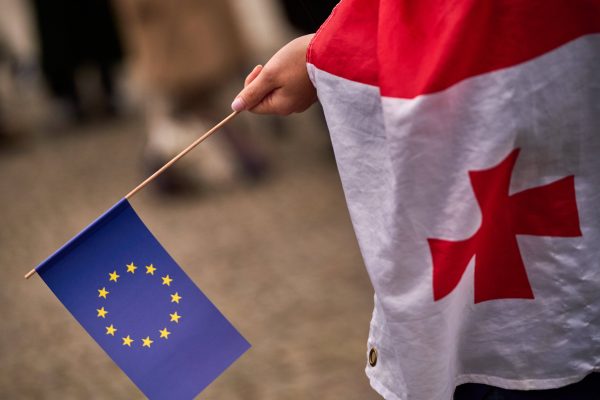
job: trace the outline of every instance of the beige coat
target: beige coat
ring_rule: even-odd
[[[121,16],[124,36],[128,44],[130,68],[134,78],[145,90],[162,95],[177,95],[196,90],[209,89],[220,85],[236,71],[241,71],[244,57],[242,42],[233,16],[228,1],[224,0],[113,0]]]

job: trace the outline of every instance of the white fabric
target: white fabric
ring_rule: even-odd
[[[342,79],[308,65],[310,75],[323,104],[351,217],[364,260],[375,290],[375,305],[368,345],[378,348],[378,365],[365,368],[373,386],[385,399],[450,400],[456,385],[470,381],[514,389],[543,389],[563,386],[578,381],[593,370],[600,370],[600,67],[600,35],[588,35],[525,63],[465,80],[441,92],[412,99],[380,98],[379,88]],[[481,224],[481,215],[467,172],[497,166],[514,148],[521,148],[511,180],[511,194],[573,175],[582,237],[516,236],[535,299],[500,299],[474,304],[473,258],[455,290],[437,302],[432,297],[432,258],[426,238],[465,239],[473,235]]]

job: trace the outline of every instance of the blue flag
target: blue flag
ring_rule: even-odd
[[[248,349],[250,345],[224,317],[169,255],[140,219],[127,200],[123,199],[39,266],[37,272],[64,305],[134,383],[151,399],[192,399]]]

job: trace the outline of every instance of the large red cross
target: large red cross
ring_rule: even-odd
[[[434,301],[439,300],[451,293],[458,284],[470,260],[475,256],[474,287],[474,303],[497,299],[514,298],[530,299],[534,298],[517,242],[516,235],[525,235],[567,237],[581,236],[574,186],[574,176],[568,176],[549,184],[533,188],[509,195],[509,187],[512,173],[520,150],[515,148],[500,164],[489,169],[469,172],[469,176],[474,193],[482,214],[481,226],[473,236],[464,240],[454,241],[432,238],[428,239],[433,261],[433,285]]]

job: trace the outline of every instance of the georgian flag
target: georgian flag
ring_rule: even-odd
[[[457,384],[474,382],[521,390],[554,388],[577,382],[600,366],[600,1],[470,0],[343,0],[314,38],[307,54],[309,73],[324,107],[354,228],[376,294],[368,348],[377,348],[378,362],[366,368],[373,387],[387,399],[450,400]]]

